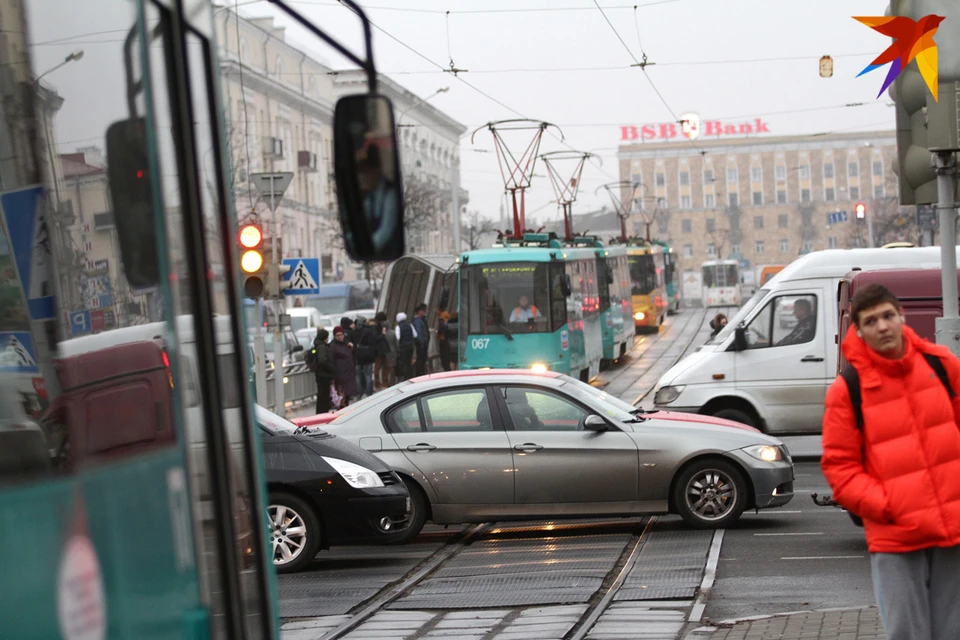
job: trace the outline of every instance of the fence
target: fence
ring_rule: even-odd
[[[266,397],[264,401],[257,399],[258,404],[280,415],[286,415],[286,410],[293,410],[309,403],[316,403],[316,382],[314,374],[304,363],[294,363],[286,366],[283,373],[284,379],[284,411],[276,411],[275,371],[267,372]]]

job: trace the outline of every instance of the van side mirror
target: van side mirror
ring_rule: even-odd
[[[137,288],[153,287],[161,283],[157,240],[159,233],[156,224],[147,145],[146,122],[144,118],[134,118],[115,122],[106,131],[107,171],[113,220],[117,233],[124,273],[131,286]]]
[[[342,97],[335,106],[334,130],[335,169],[341,226],[348,254],[356,261],[390,261],[400,258],[404,252],[404,214],[401,172],[392,104],[387,97],[378,95],[360,94]]]
[[[735,351],[742,351],[747,350],[749,346],[746,335],[746,329],[742,324],[735,329],[733,346]]]
[[[589,431],[604,432],[610,430],[606,421],[599,415],[594,414],[586,417],[584,424],[584,429]]]

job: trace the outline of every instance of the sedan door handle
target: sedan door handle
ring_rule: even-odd
[[[543,449],[543,446],[533,443],[526,443],[522,444],[514,445],[514,449],[521,451],[534,451]]]
[[[431,451],[436,449],[437,447],[433,445],[426,443],[419,443],[415,445],[410,445],[405,448],[410,451]]]
[[[811,356],[807,356],[803,358],[802,357],[801,362],[821,362],[825,359],[821,357]]]

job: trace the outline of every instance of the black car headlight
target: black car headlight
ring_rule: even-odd
[[[330,457],[322,456],[323,460],[329,464],[350,486],[360,489],[365,488],[372,488],[385,486],[377,473],[372,470],[357,464],[347,461]]]

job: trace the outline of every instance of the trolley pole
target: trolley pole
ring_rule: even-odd
[[[935,152],[936,158],[941,255],[943,316],[936,319],[936,343],[947,346],[956,355],[960,355],[960,309],[958,303],[957,261],[956,256],[957,213],[954,196],[957,174],[956,156],[954,150],[939,150]]]

